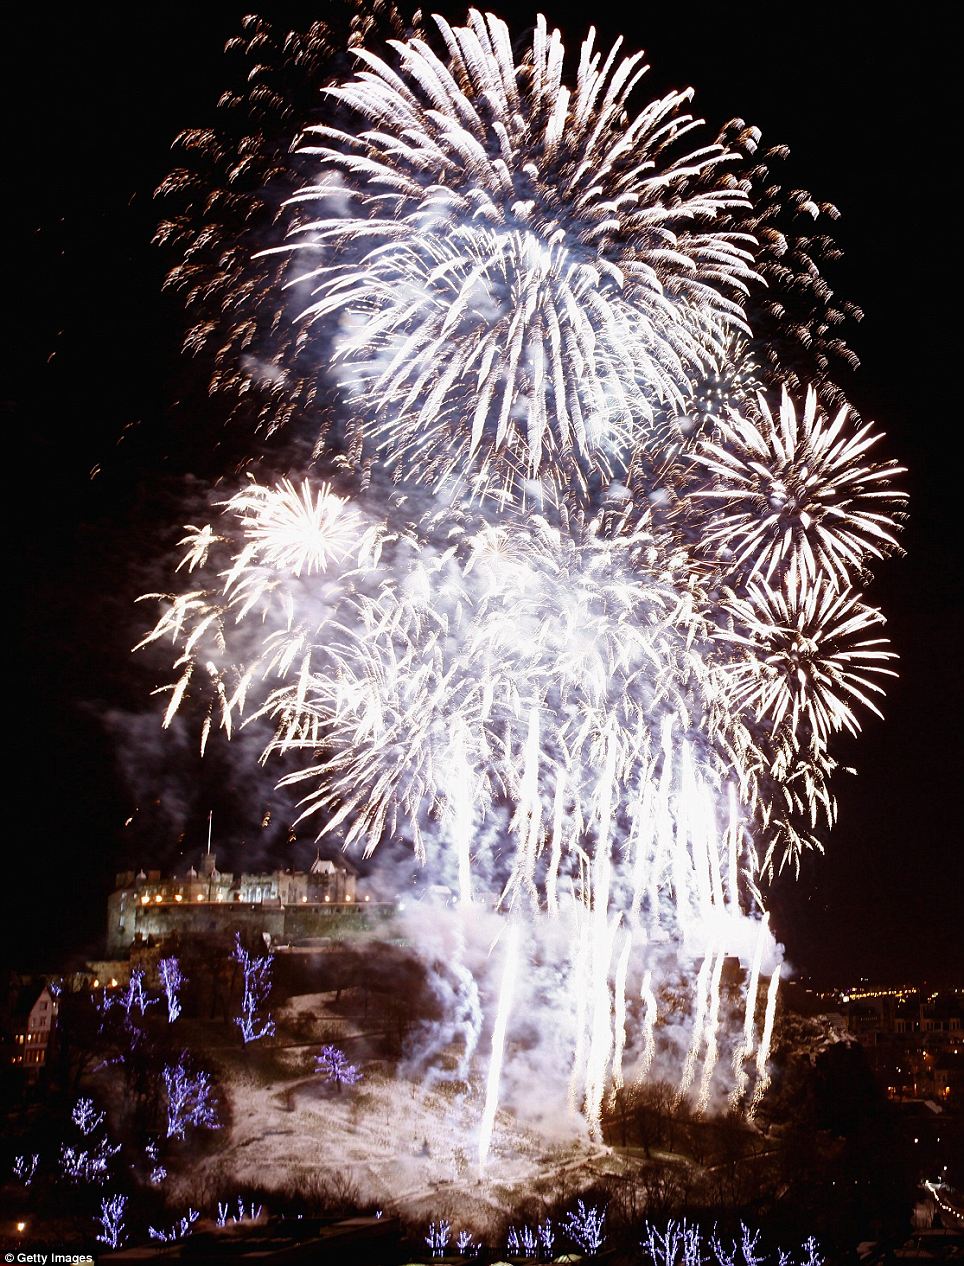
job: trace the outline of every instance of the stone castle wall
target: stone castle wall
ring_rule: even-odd
[[[127,903],[122,915],[119,898],[123,894],[113,893],[108,903],[108,925],[107,954],[125,956],[136,937],[164,940],[175,934],[184,937],[218,934],[230,935],[239,930],[246,941],[264,932],[276,943],[291,943],[311,938],[339,936],[365,930],[394,911],[394,903],[358,903],[284,906],[277,903],[263,904],[219,903],[177,904],[171,903],[143,905]]]
[[[247,941],[265,932],[275,943],[286,944],[360,931],[394,911],[394,903],[379,905],[357,895],[355,870],[341,861],[318,856],[307,871],[285,870],[236,874],[218,871],[214,855],[210,851],[202,858],[200,873],[191,866],[186,874],[162,878],[160,871],[120,872],[107,904],[108,923],[106,943],[107,956],[126,957],[134,941],[164,941],[175,935],[182,937],[230,935],[239,930]]]

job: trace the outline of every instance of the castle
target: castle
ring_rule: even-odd
[[[198,872],[192,865],[185,875],[162,879],[160,871],[122,872],[116,876],[116,885],[108,900],[107,954],[125,956],[134,941],[240,931],[248,935],[268,934],[274,943],[289,944],[312,938],[328,936],[350,924],[364,924],[369,917],[393,912],[395,903],[371,902],[368,896],[358,897],[356,872],[348,860],[317,857],[307,871],[285,870],[234,874],[219,871],[209,845]]]

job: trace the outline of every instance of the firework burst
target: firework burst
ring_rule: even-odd
[[[450,887],[466,920],[508,918],[489,1008],[492,1047],[478,1152],[491,1146],[514,1006],[547,1006],[542,974],[551,960],[577,1004],[568,1030],[567,1098],[599,1137],[605,1095],[655,1067],[663,947],[674,945],[694,984],[678,1094],[708,1108],[720,1065],[733,1068],[732,1102],[755,1106],[764,1090],[779,978],[779,958],[763,914],[763,879],[822,843],[819,827],[834,822],[832,742],[878,706],[894,655],[877,632],[883,617],[854,591],[870,564],[896,549],[900,466],[870,457],[879,437],[844,407],[825,413],[836,308],[815,264],[833,251],[796,222],[834,211],[796,190],[784,200],[766,176],[778,150],[748,169],[759,134],[741,123],[694,150],[688,91],[636,108],[631,100],[645,69],[640,55],[599,54],[590,34],[568,79],[562,40],[539,18],[529,48],[517,59],[502,21],[471,11],[465,26],[383,40],[357,28],[355,73],[330,84],[287,173],[291,248],[260,256],[245,284],[270,272],[275,294],[240,298],[277,314],[281,279],[300,300],[301,316],[279,339],[281,362],[294,342],[328,379],[336,422],[316,452],[330,479],[251,480],[182,540],[186,590],[159,595],[162,614],[141,645],[173,644],[176,669],[164,722],[194,699],[202,706],[202,747],[215,726],[268,725],[265,754],[287,756],[286,782],[303,791],[302,817],[367,856],[401,839],[435,880]],[[805,404],[768,398],[787,343],[814,350]],[[749,968],[741,1038],[729,1041],[721,991],[728,946]],[[235,358],[242,326],[229,323],[222,356]],[[775,338],[784,287],[798,305]],[[765,1025],[758,1036],[754,1010],[767,973]],[[298,388],[295,413],[312,412],[312,396]],[[798,388],[798,356],[783,377]],[[475,1030],[465,1058],[486,1045]]]
[[[379,48],[389,36],[402,37],[413,31],[390,0],[375,0],[362,6],[351,0],[329,0],[324,18],[303,30],[283,31],[260,16],[247,15],[224,48],[232,74],[230,86],[221,94],[213,126],[186,128],[174,141],[178,164],[156,191],[165,213],[154,238],[172,260],[165,286],[181,298],[188,320],[184,338],[184,350],[204,368],[207,390],[239,424],[239,445],[250,445],[252,430],[267,437],[285,429],[289,440],[326,433],[335,420],[326,376],[312,345],[294,321],[298,301],[284,289],[285,261],[267,251],[283,242],[289,219],[281,207],[309,179],[309,166],[298,157],[296,141],[305,127],[321,118],[322,87],[353,69],[352,50],[363,43]]]
[[[713,512],[703,540],[708,550],[725,551],[726,564],[746,582],[790,579],[799,591],[823,579],[828,586],[846,588],[868,558],[880,558],[897,548],[895,518],[906,498],[892,486],[904,469],[893,462],[874,463],[868,452],[881,440],[869,424],[849,428],[846,405],[832,421],[819,411],[816,392],[811,389],[800,412],[785,391],[776,418],[761,395],[754,410],[744,417],[731,410],[699,444],[693,457],[710,474],[709,486],[699,492]]]
[[[723,213],[745,203],[744,194],[723,178],[729,154],[718,144],[689,150],[682,144],[697,124],[683,109],[691,94],[673,93],[630,116],[629,98],[645,70],[640,54],[621,58],[619,43],[603,58],[590,36],[582,45],[573,89],[563,84],[564,48],[539,17],[529,53],[517,64],[504,22],[472,11],[464,29],[436,19],[445,49],[441,56],[422,40],[394,44],[396,65],[363,50],[361,75],[329,93],[357,119],[354,129],[313,127],[321,177],[298,196],[322,211],[299,234],[305,268],[297,283],[313,287],[309,318],[341,321],[335,351],[341,381],[365,401],[377,400],[374,437],[380,456],[394,471],[441,487],[459,473],[474,491],[494,483],[519,498],[519,479],[546,480],[569,498],[594,474],[606,478],[661,402],[684,402],[691,372],[744,319],[741,303],[753,274],[749,237],[715,228]]]
[[[750,650],[749,660],[734,669],[735,684],[731,696],[735,702],[774,727],[789,726],[794,747],[806,747],[810,739],[825,747],[832,735],[844,728],[855,734],[860,726],[854,709],[862,705],[881,716],[873,697],[885,693],[877,678],[897,674],[885,665],[895,657],[885,638],[863,636],[884,621],[880,612],[863,604],[859,596],[826,583],[801,591],[791,582],[783,590],[749,584],[746,598],[731,602],[730,608],[745,631],[726,634]]]
[[[826,271],[842,254],[833,236],[833,226],[841,215],[835,205],[798,187],[788,187],[782,169],[790,154],[785,144],[761,148],[761,132],[734,118],[721,132],[717,142],[740,156],[732,175],[747,195],[746,206],[735,213],[731,224],[754,239],[754,267],[761,284],[753,288],[745,306],[752,333],[749,350],[768,389],[802,391],[809,385],[815,386],[821,399],[839,409],[847,401],[836,379],[836,372],[855,370],[859,361],[844,336],[848,326],[863,319],[858,306],[834,293]]]

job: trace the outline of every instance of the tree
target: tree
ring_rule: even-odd
[[[236,933],[233,958],[241,967],[243,978],[243,991],[240,1015],[234,1019],[241,1031],[243,1042],[247,1044],[274,1033],[275,1025],[270,1016],[260,1019],[259,1014],[271,991],[271,971],[274,955],[270,952],[264,956],[254,957],[241,945],[240,934]]]
[[[335,1082],[340,1092],[343,1085],[353,1086],[363,1076],[357,1067],[349,1062],[343,1051],[331,1045],[326,1045],[316,1059],[316,1071],[325,1074],[327,1080]]]
[[[183,1055],[177,1064],[164,1066],[162,1073],[167,1099],[167,1138],[184,1138],[188,1126],[215,1129],[220,1127],[213,1098],[213,1088],[210,1076],[202,1071],[193,1074],[187,1069]]]

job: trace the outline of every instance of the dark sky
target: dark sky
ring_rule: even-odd
[[[77,9],[56,20],[19,15],[7,40],[6,119],[14,123],[6,158],[9,354],[3,389],[17,583],[7,871],[24,867],[5,899],[5,957],[27,966],[97,941],[112,872],[133,850],[123,824],[136,805],[124,771],[131,740],[105,719],[141,706],[146,677],[130,667],[129,648],[139,623],[130,606],[168,540],[159,529],[173,482],[187,469],[193,429],[176,302],[160,293],[165,262],[149,242],[157,216],[151,194],[171,165],[170,144],[178,129],[210,121],[225,78],[221,49],[244,6],[175,6]],[[862,305],[867,317],[849,336],[864,364],[849,390],[862,413],[886,429],[890,454],[909,467],[911,522],[904,541],[908,556],[881,567],[869,598],[884,609],[903,665],[880,722],[870,717],[861,740],[842,749],[860,776],[839,778],[840,821],[823,856],[806,860],[799,882],[780,882],[772,898],[776,928],[797,968],[823,979],[888,978],[962,982],[961,891],[961,605],[958,428],[955,259],[950,248],[957,219],[949,30],[910,9],[896,26],[856,5],[617,5],[608,0],[591,9],[605,43],[619,32],[650,55],[650,92],[694,84],[697,111],[714,124],[738,114],[790,146],[800,183],[842,208],[839,238],[848,253],[831,278],[838,292]],[[196,784],[186,846],[201,840],[204,806],[225,793],[217,761],[203,766],[175,746],[162,761]],[[180,847],[154,818],[142,830],[133,851],[153,846],[171,862]],[[279,23],[307,21],[323,7],[267,5],[262,12]],[[548,10],[574,44],[583,32],[583,12]],[[498,9],[523,29],[535,9]]]

